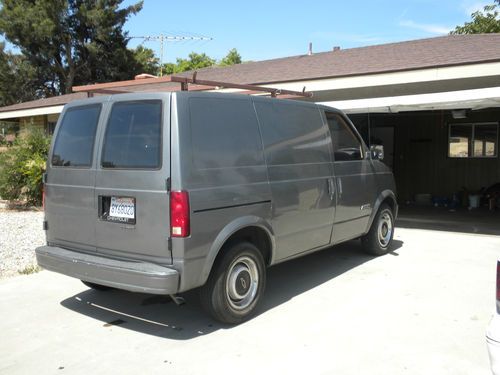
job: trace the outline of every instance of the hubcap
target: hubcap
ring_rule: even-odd
[[[386,248],[389,244],[391,240],[392,236],[393,228],[392,217],[388,212],[384,211],[381,216],[379,221],[378,228],[378,240],[381,247]]]
[[[257,265],[254,260],[246,256],[244,257],[238,258],[231,264],[226,281],[226,291],[229,303],[234,309],[241,310],[247,308],[253,301],[257,293],[259,278]]]

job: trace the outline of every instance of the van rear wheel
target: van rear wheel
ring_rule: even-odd
[[[205,310],[215,319],[223,323],[232,324],[238,324],[250,318],[253,314],[264,292],[266,281],[266,275],[265,264],[261,253],[256,246],[248,242],[241,242],[231,245],[225,249],[222,258],[217,260],[206,283],[200,290],[200,299]]]
[[[394,216],[390,206],[384,203],[380,207],[374,219],[369,232],[361,238],[363,248],[367,253],[378,256],[387,254],[390,250],[394,234]]]
[[[99,291],[105,291],[113,289],[114,288],[102,285],[89,282],[81,280],[83,284],[92,289]]]

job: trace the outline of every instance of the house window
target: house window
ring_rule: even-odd
[[[454,158],[488,158],[497,157],[498,149],[498,123],[470,123],[466,124],[450,124],[449,129],[448,152],[448,156]]]
[[[48,123],[47,121],[47,134],[49,135],[53,135],[54,133],[55,127],[57,122],[53,121],[49,121]]]

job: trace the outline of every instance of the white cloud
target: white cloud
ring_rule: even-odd
[[[448,34],[452,28],[446,26],[440,25],[430,24],[418,23],[411,20],[403,20],[399,22],[400,27],[401,26],[416,29],[427,32],[427,33],[436,34]]]
[[[477,11],[482,11],[486,5],[490,5],[494,2],[492,1],[463,1],[461,5],[461,7],[468,16]]]

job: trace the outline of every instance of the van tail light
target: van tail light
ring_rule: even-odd
[[[500,301],[500,261],[498,261],[497,263],[497,267],[496,284],[496,299],[499,303]]]
[[[170,227],[171,237],[188,237],[190,234],[190,219],[189,196],[187,191],[172,191],[170,194]]]

